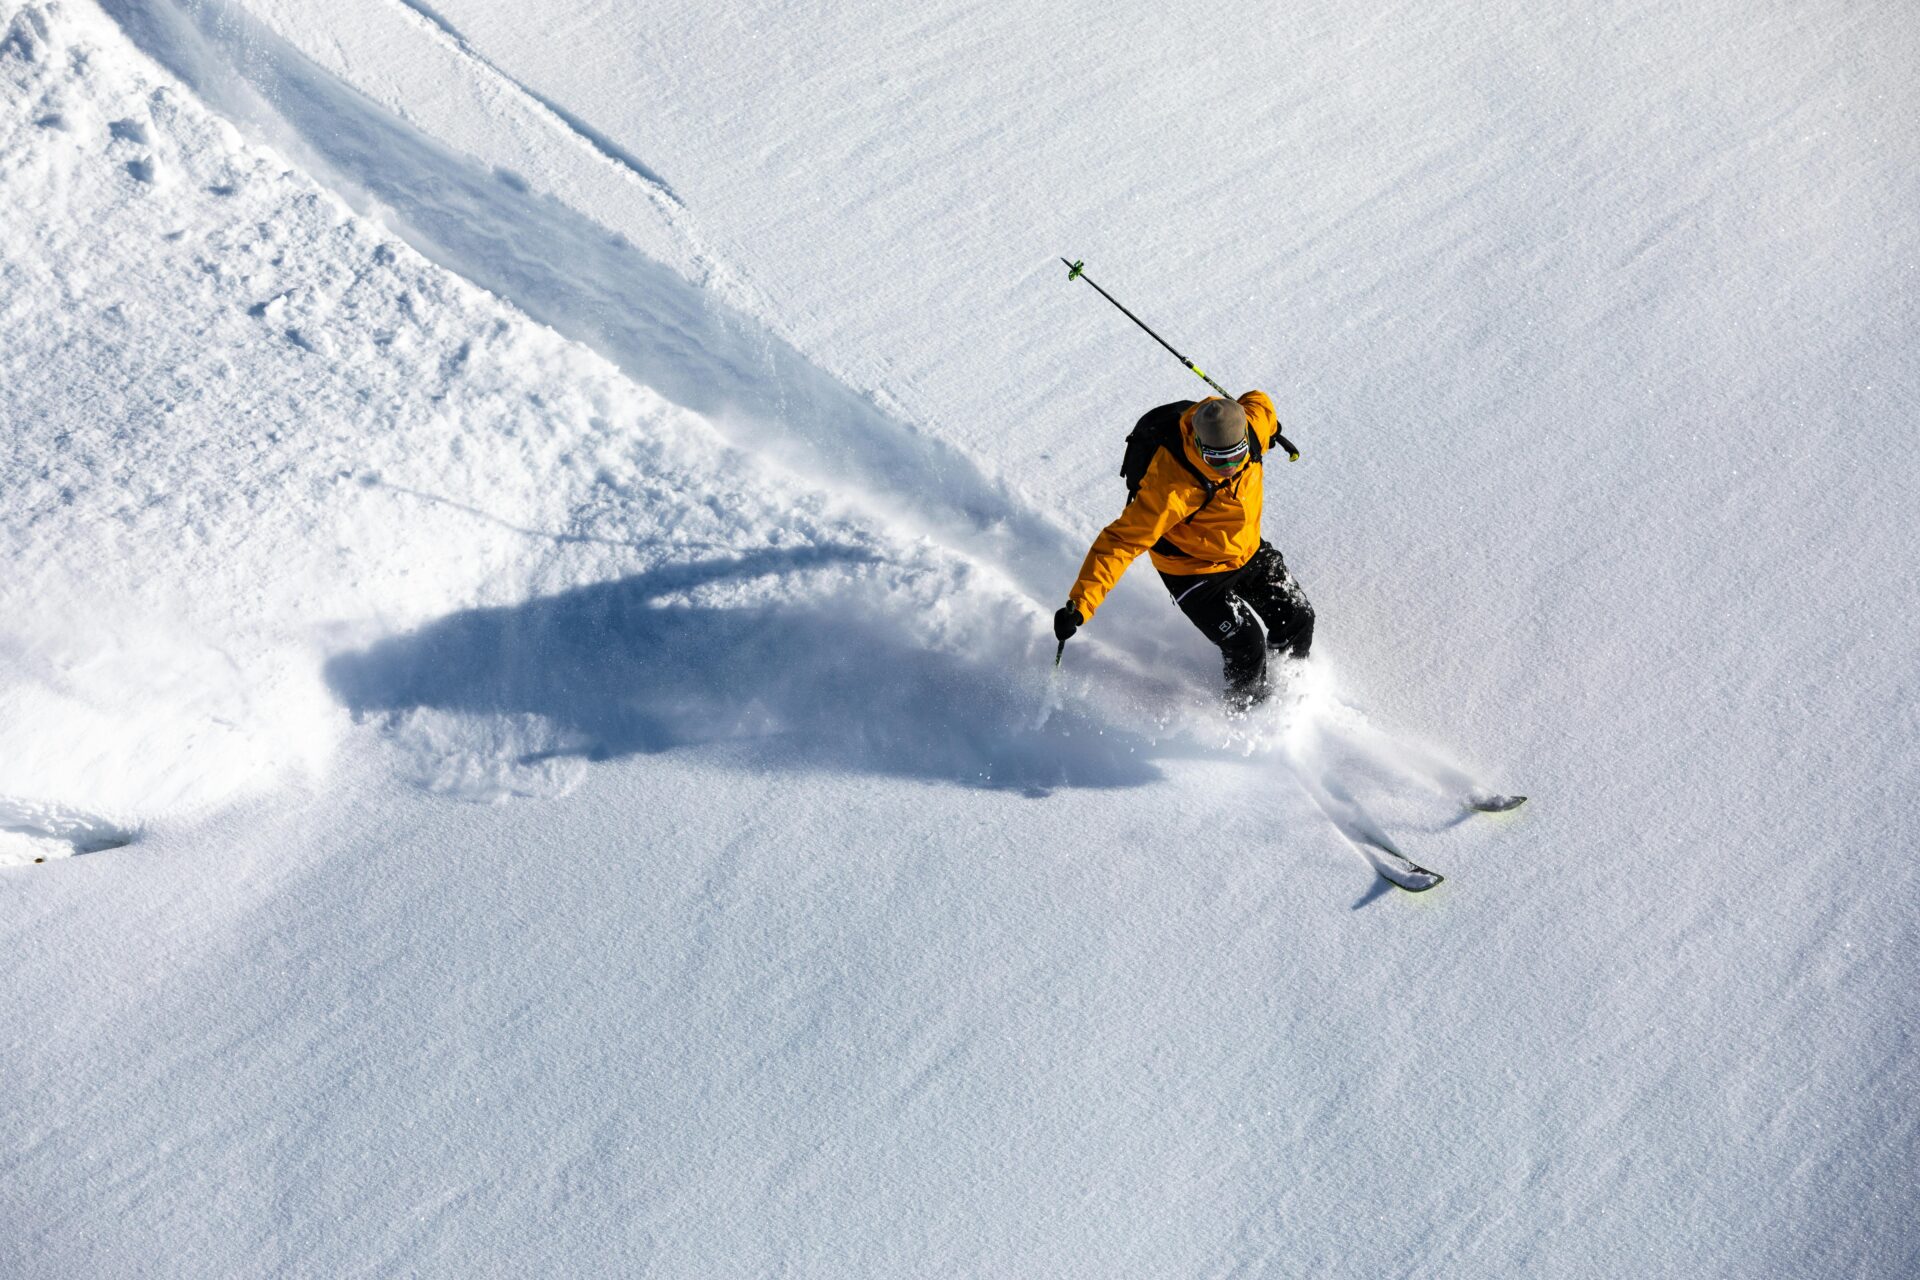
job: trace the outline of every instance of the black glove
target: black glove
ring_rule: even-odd
[[[1054,613],[1053,630],[1057,640],[1062,644],[1076,633],[1083,621],[1074,605],[1071,602]]]

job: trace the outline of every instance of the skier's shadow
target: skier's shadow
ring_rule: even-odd
[[[1357,911],[1395,892],[1397,888],[1383,877],[1376,874],[1365,892],[1351,905],[1350,910]]]
[[[845,770],[1043,793],[1056,786],[1137,786],[1160,776],[1137,736],[1071,710],[1056,712],[1037,728],[1035,687],[1003,664],[915,646],[912,620],[877,611],[846,588],[825,595],[745,588],[752,579],[874,559],[863,550],[827,547],[751,553],[740,557],[671,566],[510,606],[466,610],[327,662],[324,675],[335,696],[358,715],[429,709],[475,716],[539,716],[561,746],[538,754],[606,759],[718,741],[749,742],[763,767]]]

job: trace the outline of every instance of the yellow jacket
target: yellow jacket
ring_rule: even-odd
[[[1264,458],[1280,428],[1270,397],[1257,389],[1239,397],[1251,430],[1260,442],[1263,460],[1244,463],[1230,480],[1204,462],[1194,439],[1192,421],[1197,404],[1184,412],[1180,421],[1181,446],[1190,462],[1209,480],[1223,482],[1210,503],[1192,475],[1163,449],[1155,455],[1136,496],[1094,540],[1068,597],[1084,621],[1089,620],[1131,562],[1149,549],[1155,568],[1173,575],[1194,575],[1228,571],[1243,566],[1260,546]]]

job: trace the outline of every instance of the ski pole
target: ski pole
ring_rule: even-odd
[[[1218,383],[1170,344],[1085,274],[1083,261],[1068,261],[1064,257],[1059,260],[1069,267],[1069,281],[1082,278],[1101,295],[1168,351],[1186,367],[1204,381],[1225,400],[1234,399]],[[1275,440],[1287,453],[1290,461],[1297,461],[1301,454],[1283,435],[1276,433]]]

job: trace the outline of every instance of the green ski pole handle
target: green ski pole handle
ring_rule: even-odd
[[[1083,279],[1111,304],[1167,350],[1187,368],[1205,382],[1224,399],[1233,400],[1232,396],[1208,375],[1153,330],[1084,273],[1084,261],[1069,261],[1063,257],[1059,260],[1069,267],[1069,281]],[[1282,435],[1276,432],[1275,442],[1287,452],[1290,461],[1297,461],[1300,456],[1298,449]]]

